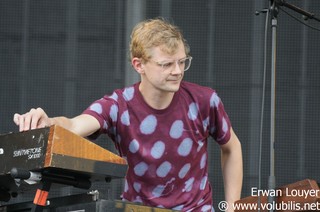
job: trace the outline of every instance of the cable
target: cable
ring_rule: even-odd
[[[261,180],[262,172],[261,174],[262,160],[262,148],[263,132],[264,112],[265,96],[266,80],[267,60],[267,47],[268,41],[267,43],[268,36],[269,16],[270,11],[268,10],[266,10],[265,30],[264,33],[264,48],[263,59],[264,57],[263,66],[263,77],[262,94],[261,105],[260,122],[260,126],[259,133],[260,131],[259,144],[259,150],[258,175],[258,188],[260,191],[261,187]],[[261,199],[260,195],[258,195],[258,211],[260,212],[260,207]]]
[[[285,10],[281,8],[283,7],[279,7],[280,10],[295,20],[304,25],[314,30],[319,31],[320,31],[320,28],[315,28],[317,27],[311,26],[312,25],[306,23],[306,22],[301,20],[288,12]]]

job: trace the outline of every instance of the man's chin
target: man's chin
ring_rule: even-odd
[[[179,84],[171,85],[167,87],[167,91],[170,92],[177,92],[178,91],[180,87],[180,82]]]

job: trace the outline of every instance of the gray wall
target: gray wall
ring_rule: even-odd
[[[94,100],[115,89],[135,82],[139,79],[127,62],[127,46],[132,26],[142,19],[163,16],[170,18],[182,29],[191,47],[191,54],[194,58],[192,66],[185,76],[186,80],[212,87],[217,90],[222,99],[243,147],[244,167],[244,177],[243,196],[249,196],[251,188],[258,185],[260,119],[263,77],[263,64],[265,13],[255,17],[255,12],[268,6],[269,0],[246,0],[242,1],[230,0],[223,1],[215,0],[192,1],[172,0],[147,1],[101,0],[87,1],[77,0],[36,1],[32,0],[0,0],[0,133],[18,130],[11,120],[15,112],[25,112],[31,108],[41,106],[52,116],[60,115],[73,116],[79,113]],[[278,42],[276,82],[275,161],[277,187],[307,178],[315,179],[320,183],[320,173],[318,166],[320,145],[319,140],[320,68],[319,52],[320,46],[319,31],[313,30],[296,21],[281,10],[278,17]],[[265,105],[262,151],[262,187],[266,189],[269,172],[270,110],[271,34],[269,30],[267,57],[266,96]],[[223,187],[220,170],[219,147],[211,141],[210,150],[210,179],[214,187],[214,196],[216,203],[223,200]],[[288,2],[320,15],[320,0],[293,0]],[[103,184],[110,198],[118,198],[122,188],[122,180],[117,180],[108,185]],[[96,142],[114,152],[113,146],[107,138],[103,137]],[[301,15],[286,8],[281,8],[301,20]],[[308,24],[320,28],[320,23],[310,20]],[[15,201],[23,201],[25,197],[19,197]]]

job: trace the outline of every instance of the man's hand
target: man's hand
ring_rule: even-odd
[[[32,129],[40,128],[48,126],[51,126],[51,122],[49,118],[42,108],[38,108],[36,109],[32,108],[30,111],[24,114],[17,114],[19,113],[14,114],[13,120],[15,124],[19,126],[19,131],[26,131]]]

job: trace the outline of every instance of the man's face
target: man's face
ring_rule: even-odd
[[[155,47],[150,51],[152,56],[147,62],[142,65],[143,72],[141,74],[142,82],[149,89],[155,89],[162,92],[175,92],[179,89],[181,81],[184,75],[185,63],[189,61],[186,55],[184,46],[181,41],[175,53],[171,55],[161,50],[161,46]]]

